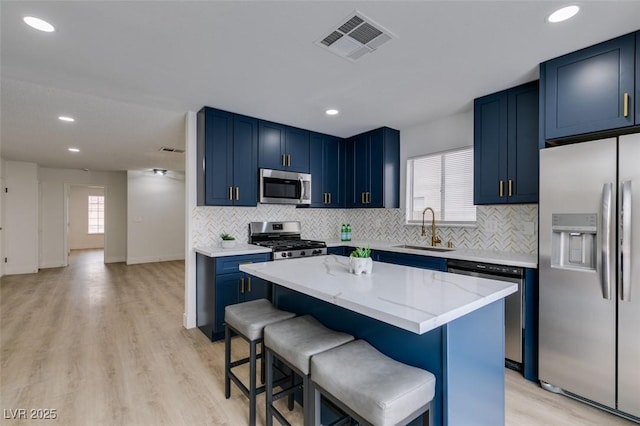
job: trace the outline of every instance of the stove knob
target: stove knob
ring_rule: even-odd
[[[292,252],[288,252],[287,255],[288,257],[292,257]]]
[[[313,250],[312,254],[314,255],[321,254],[321,250]]]
[[[286,252],[282,252],[281,255],[282,258],[286,258],[287,257],[287,253]]]
[[[305,251],[301,251],[300,254],[300,256],[305,256],[306,255]]]

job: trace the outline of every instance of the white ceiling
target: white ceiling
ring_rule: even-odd
[[[548,1],[361,1],[227,1],[51,1],[1,1],[1,154],[4,159],[34,162],[47,167],[129,170],[159,167],[183,171],[184,155],[158,152],[162,146],[184,148],[184,113],[206,105],[344,137],[384,125],[401,129],[471,109],[473,98],[538,78],[537,63],[640,28],[640,1],[581,1],[582,12],[566,23],[551,25],[544,21],[549,12],[568,2]],[[357,9],[398,36],[355,64],[313,45],[315,41]],[[23,15],[42,17],[57,27],[55,33],[41,33],[22,24]],[[330,106],[342,111],[337,117],[326,117],[323,112]],[[75,116],[76,123],[62,123],[57,115]],[[71,146],[82,149],[77,155],[66,151]]]

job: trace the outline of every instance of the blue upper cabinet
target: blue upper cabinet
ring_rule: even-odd
[[[305,130],[267,121],[259,120],[259,167],[263,168],[292,171],[296,172],[309,173],[309,132]]]
[[[284,152],[286,151],[285,144],[285,126],[280,124],[259,120],[259,167],[270,169],[283,169],[286,165],[286,158]]]
[[[342,139],[337,137],[311,132],[310,135],[310,172],[312,176],[312,200],[311,207],[339,207],[344,208],[345,204],[344,187],[345,165],[345,160],[344,143]]]
[[[474,103],[474,204],[534,203],[538,201],[538,82],[536,81],[507,90],[476,99]]]
[[[349,208],[370,207],[399,208],[399,191],[400,167],[399,146],[400,142],[399,131],[384,127],[349,138],[346,142],[347,177],[346,204]]]
[[[634,71],[636,51],[636,34],[630,34],[541,63],[540,69],[540,81],[542,94],[544,101],[544,119],[545,139],[549,140],[616,129],[640,123],[636,118],[636,114],[631,96],[636,93],[635,82],[638,78]]]
[[[197,119],[197,143],[198,159],[204,159],[197,162],[197,179],[198,205],[231,205],[256,206],[257,200],[257,120],[249,117],[240,116],[232,113],[211,108],[205,107],[198,112]]]
[[[500,204],[506,202],[504,184],[507,179],[507,145],[508,129],[507,125],[508,115],[508,97],[504,91],[494,94],[479,98],[474,101],[474,204]]]
[[[234,139],[233,179],[235,187],[233,197],[233,204],[236,206],[257,206],[257,189],[258,181],[257,174],[258,152],[258,120],[254,118],[240,115],[234,115]]]

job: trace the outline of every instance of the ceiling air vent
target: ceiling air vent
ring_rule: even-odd
[[[163,152],[180,153],[184,153],[185,151],[186,150],[176,148],[166,147],[161,147],[159,151]]]
[[[344,20],[321,38],[314,43],[344,58],[354,62],[366,54],[374,51],[379,47],[396,36],[388,30],[373,21],[358,11],[354,11]]]

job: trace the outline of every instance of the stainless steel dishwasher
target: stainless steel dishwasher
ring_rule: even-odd
[[[448,260],[447,265],[447,271],[452,273],[509,282],[518,284],[518,291],[505,298],[505,362],[507,367],[522,371],[523,353],[524,309],[524,269],[519,267],[507,266],[469,261],[455,260]]]

